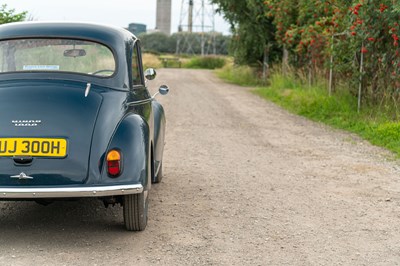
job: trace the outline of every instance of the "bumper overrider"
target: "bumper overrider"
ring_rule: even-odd
[[[143,186],[140,184],[136,184],[132,185],[126,185],[104,186],[80,187],[61,187],[41,188],[35,187],[29,188],[23,187],[25,188],[3,188],[5,187],[0,188],[0,199],[23,199],[46,198],[73,198],[96,197],[119,196],[121,195],[138,194],[143,192]]]

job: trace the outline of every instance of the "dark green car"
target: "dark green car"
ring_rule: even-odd
[[[87,197],[97,197],[106,204],[122,203],[126,229],[137,231],[145,229],[147,223],[148,195],[152,183],[159,183],[162,177],[162,161],[164,144],[165,118],[163,107],[150,95],[146,85],[147,80],[155,78],[155,70],[143,70],[139,40],[125,29],[86,23],[65,23],[26,22],[0,25],[0,200],[32,200],[46,204],[54,200]],[[166,94],[169,90],[167,86],[160,86],[159,93]]]

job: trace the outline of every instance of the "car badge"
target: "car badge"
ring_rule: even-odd
[[[40,120],[12,120],[12,123],[17,127],[35,127],[41,124],[42,121]]]
[[[18,175],[10,176],[11,178],[23,180],[21,179],[33,179],[33,177],[27,175],[23,172],[22,172]]]

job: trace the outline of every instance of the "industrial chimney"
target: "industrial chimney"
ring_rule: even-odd
[[[171,4],[172,0],[157,0],[156,22],[156,29],[166,34],[166,35],[170,35],[171,33]]]

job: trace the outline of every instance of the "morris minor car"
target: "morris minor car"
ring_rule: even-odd
[[[44,204],[57,200],[95,197],[103,201],[106,206],[121,203],[126,230],[143,231],[147,225],[148,201],[151,184],[161,182],[164,143],[165,119],[163,106],[147,90],[147,81],[155,78],[156,73],[154,69],[143,70],[139,39],[126,30],[110,26],[85,23],[47,22],[24,22],[0,25],[0,200],[31,200]],[[169,89],[163,84],[157,93],[166,94]]]

